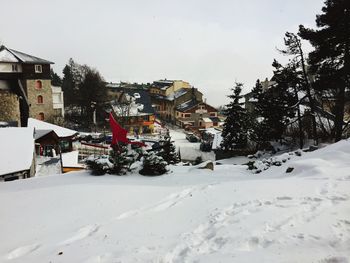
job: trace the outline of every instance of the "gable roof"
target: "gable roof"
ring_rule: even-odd
[[[35,148],[34,147],[34,128],[13,128],[0,128],[0,175],[3,175],[29,170],[31,166],[33,161]]]
[[[175,99],[176,99],[182,96],[188,92],[191,92],[191,89],[186,88],[182,88],[178,90],[171,94],[166,97],[167,100],[172,101]]]
[[[16,63],[33,64],[54,64],[54,63],[47,60],[30,55],[22,52],[7,48],[8,47],[2,46],[0,48],[0,62]]]
[[[39,132],[39,130],[43,130],[48,131],[46,130],[51,130],[55,132],[59,138],[71,137],[78,133],[77,132],[77,131],[66,128],[49,123],[35,119],[31,118],[29,118],[28,121],[28,127],[35,128],[36,131]]]
[[[128,88],[126,89],[122,89],[123,94],[126,94],[135,99],[135,105],[141,107],[137,107],[137,112],[143,114],[154,114],[155,112],[154,108],[152,106],[151,99],[149,94],[146,90],[142,89],[132,89]]]
[[[196,99],[192,99],[190,100],[185,102],[181,104],[176,107],[176,110],[179,111],[183,112],[188,110],[194,107],[200,103],[202,103],[195,100]]]

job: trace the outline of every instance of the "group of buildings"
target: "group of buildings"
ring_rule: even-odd
[[[0,47],[0,127],[8,127],[0,130],[1,146],[8,145],[9,149],[3,148],[0,152],[0,158],[8,163],[15,163],[12,167],[8,166],[3,172],[0,168],[0,177],[7,174],[16,177],[31,177],[35,172],[35,156],[45,155],[54,156],[60,153],[73,151],[72,143],[78,132],[52,124],[61,122],[64,118],[64,95],[61,88],[51,85],[51,66],[53,62],[2,46]],[[105,83],[108,93],[110,109],[115,117],[130,134],[155,133],[157,127],[161,127],[161,122],[167,122],[185,128],[197,130],[213,127],[219,127],[222,122],[216,109],[208,104],[203,98],[203,94],[187,82],[180,80],[165,80],[157,80],[147,85],[120,83]],[[19,161],[15,156],[18,151],[27,156]],[[18,163],[23,163],[22,167]]]
[[[106,85],[108,89],[109,95],[113,99],[112,104],[116,117],[130,133],[138,133],[153,132],[156,120],[164,121],[186,129],[198,130],[213,127],[219,127],[223,121],[219,116],[218,110],[207,103],[203,98],[203,94],[197,89],[193,87],[187,82],[180,80],[169,80],[168,79],[155,81],[147,86],[141,86],[136,84],[116,83],[109,83]]]
[[[153,133],[157,119],[177,125],[184,128],[198,129],[212,127],[218,127],[222,121],[218,115],[218,110],[206,103],[201,92],[185,81],[179,80],[157,80],[146,86],[121,83],[107,83],[106,85],[112,110],[117,120],[121,122],[130,133]],[[56,122],[60,118],[64,118],[63,93],[61,87],[51,86],[51,79],[50,68],[53,62],[30,55],[6,47],[1,45],[0,50],[0,103],[0,122],[9,126],[27,126],[28,117],[49,122]]]

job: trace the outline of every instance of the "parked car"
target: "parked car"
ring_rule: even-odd
[[[100,133],[95,133],[91,134],[92,137],[91,142],[94,143],[101,143],[105,141],[105,137],[104,134]]]
[[[187,133],[186,138],[189,142],[199,142],[200,140],[197,136],[192,133]]]

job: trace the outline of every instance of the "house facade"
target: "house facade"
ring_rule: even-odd
[[[121,126],[127,130],[129,134],[141,134],[152,133],[154,132],[155,114],[155,110],[151,102],[151,99],[147,90],[135,88],[119,88],[115,89],[115,93],[116,99],[111,102],[112,107],[114,116],[117,122],[121,124]]]
[[[218,110],[215,108],[204,102],[197,101],[192,99],[181,104],[176,107],[176,124],[181,127],[184,128],[205,129],[213,127],[218,127],[221,121],[218,116]]]
[[[191,87],[189,83],[181,80],[172,80],[174,81],[166,80],[161,80],[153,82],[149,90],[152,101],[157,113],[157,117],[161,119],[169,122],[176,123],[176,117],[175,110],[177,106],[191,99],[194,99],[198,101],[202,101],[203,94],[195,88]]]
[[[52,62],[8,48],[4,46],[0,46],[0,96],[7,102],[0,106],[0,120],[11,121],[17,121],[19,125],[26,126],[29,117],[36,118],[42,120],[48,120],[54,116],[53,99],[51,86],[50,65],[54,63]],[[18,110],[20,114],[18,115]]]

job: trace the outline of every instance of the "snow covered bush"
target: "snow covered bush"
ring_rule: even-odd
[[[132,165],[136,162],[141,159],[142,153],[142,149],[131,149],[130,145],[120,145],[119,147],[114,149],[110,151],[109,155],[105,155],[94,157],[96,156],[90,156],[86,161],[87,166],[91,170],[93,175],[102,175],[107,174],[123,175],[132,170],[137,168]]]
[[[151,176],[156,176],[161,175],[167,172],[166,168],[167,164],[162,157],[157,155],[157,153],[152,151],[153,152],[150,152],[144,153],[144,155],[141,160],[142,160],[142,169],[138,172],[142,175]]]
[[[96,156],[98,157],[93,156],[89,156],[86,160],[86,163],[88,167],[93,175],[103,175],[110,172],[109,171],[113,168],[113,163],[109,160],[109,156],[107,155],[104,155],[100,156]]]

